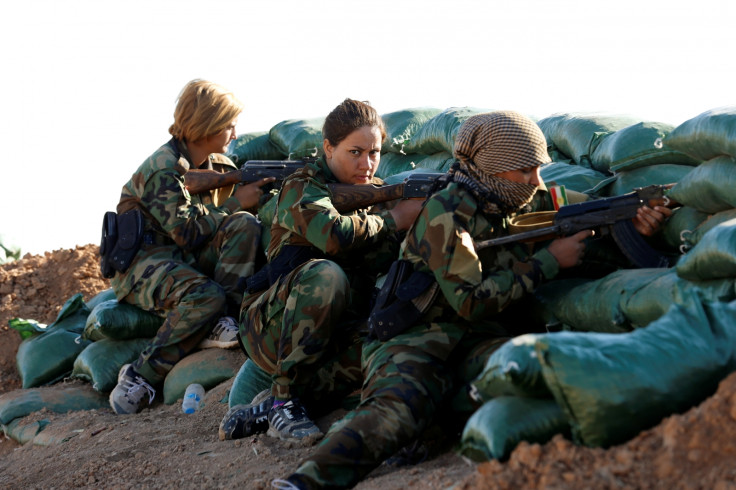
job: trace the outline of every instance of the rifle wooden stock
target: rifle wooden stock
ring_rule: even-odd
[[[373,185],[327,184],[332,194],[332,202],[335,208],[341,212],[351,211],[356,209],[367,208],[373,205],[399,199],[426,199],[430,192],[436,180],[443,174],[432,172],[418,172],[412,174],[401,183],[379,186]]]
[[[334,183],[327,186],[332,193],[332,203],[339,212],[345,212],[368,207],[380,203],[403,198],[405,183],[381,186],[372,185],[363,185],[341,184]]]
[[[236,184],[242,182],[242,170],[235,170],[223,173],[207,169],[189,169],[184,176],[185,185],[188,191],[192,194],[196,194],[218,188]]]

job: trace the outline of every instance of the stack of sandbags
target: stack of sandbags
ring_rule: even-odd
[[[473,383],[475,397],[485,403],[466,423],[459,452],[476,460],[505,459],[521,440],[545,443],[555,434],[571,435],[574,441],[582,445],[606,447],[622,443],[674,413],[680,413],[701,402],[715,391],[719,382],[736,368],[736,331],[732,325],[736,309],[736,303],[713,302],[702,300],[696,291],[690,291],[679,304],[674,305],[665,315],[645,328],[621,334],[572,332],[525,335],[507,342],[491,355],[482,373]]]
[[[594,166],[591,156],[603,138],[617,130],[638,122],[635,118],[629,116],[593,113],[562,113],[549,116],[538,121],[537,123],[544,134],[548,145],[548,151],[553,161],[565,162],[596,170],[603,173],[608,173],[608,164],[598,166]]]
[[[690,250],[677,266],[680,276],[692,279],[709,279],[733,276],[733,223],[736,213],[736,107],[727,107],[707,111],[683,123],[670,133],[664,140],[666,146],[679,150],[702,162],[683,177],[669,193],[670,197],[693,211],[702,220],[681,236],[683,251]]]
[[[684,411],[711,394],[720,380],[736,368],[733,321],[736,311],[736,185],[736,108],[723,108],[705,112],[675,128],[649,123],[633,124],[602,135],[586,135],[588,153],[582,143],[577,151],[569,150],[570,162],[614,174],[608,182],[602,181],[593,193],[615,196],[644,185],[676,183],[667,196],[681,204],[664,228],[664,239],[683,254],[674,267],[663,269],[620,270],[598,279],[575,278],[553,281],[537,290],[534,300],[549,325],[569,331],[521,337],[509,342],[491,356],[483,374],[473,383],[479,398],[486,402],[467,423],[460,452],[475,459],[506,458],[519,441],[543,442],[556,433],[569,435],[580,444],[604,447],[621,443],[673,413]],[[625,142],[632,151],[628,156],[613,148]],[[552,149],[560,155],[560,147],[553,142]],[[523,411],[527,417],[513,417]]]

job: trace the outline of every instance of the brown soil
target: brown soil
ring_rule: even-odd
[[[0,488],[195,488],[269,488],[270,480],[287,475],[312,448],[285,443],[262,435],[235,441],[219,442],[216,429],[228,406],[223,401],[232,383],[232,379],[207,392],[204,409],[192,415],[182,415],[178,405],[157,404],[137,415],[115,416],[109,408],[56,415],[45,410],[26,416],[23,424],[46,418],[50,423],[35,442],[22,446],[7,437],[0,442]],[[381,466],[355,488],[364,489],[430,488],[435,489],[608,489],[679,488],[736,489],[736,373],[723,381],[716,394],[685,414],[672,416],[627,443],[607,450],[579,447],[559,436],[543,446],[522,443],[507,462],[469,463],[450,451],[417,466],[400,468]],[[0,394],[21,388],[15,365],[15,354],[21,337],[6,325],[14,317],[33,319],[50,324],[65,301],[80,291],[86,300],[110,286],[99,274],[94,244],[70,250],[59,250],[40,256],[28,256],[0,267]],[[335,412],[317,422],[325,430],[341,413]],[[76,381],[58,384],[44,389],[61,392]]]

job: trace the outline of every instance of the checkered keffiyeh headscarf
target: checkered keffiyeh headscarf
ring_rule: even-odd
[[[513,212],[530,202],[537,188],[534,184],[517,183],[494,175],[506,171],[534,167],[550,162],[545,137],[536,123],[524,115],[511,111],[498,111],[471,116],[465,121],[457,134],[454,149],[454,155],[458,163],[452,174],[453,181],[463,184],[472,193],[484,208],[484,212],[492,214]]]

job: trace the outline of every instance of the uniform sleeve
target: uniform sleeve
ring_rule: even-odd
[[[431,199],[421,213],[407,243],[408,247],[417,250],[422,260],[433,273],[448,303],[460,316],[471,321],[488,317],[500,312],[513,301],[533,291],[543,279],[554,277],[558,271],[557,260],[545,249],[527,257],[518,249],[499,246],[484,251],[481,259],[475,251],[472,229],[474,223],[466,221],[456,213],[444,207],[440,201]]]
[[[226,216],[240,210],[239,202],[233,197],[228,198],[220,207],[204,206],[195,195],[193,198],[185,188],[183,179],[175,169],[163,169],[154,173],[145,183],[144,192],[141,202],[161,227],[174,241],[181,248],[187,250],[196,249],[212,237]]]
[[[280,194],[277,212],[278,225],[304,238],[314,246],[329,255],[360,247],[373,245],[385,237],[395,224],[386,218],[387,210],[374,214],[363,211],[347,214],[340,214],[333,206],[329,189],[324,185],[310,178],[287,179]]]

